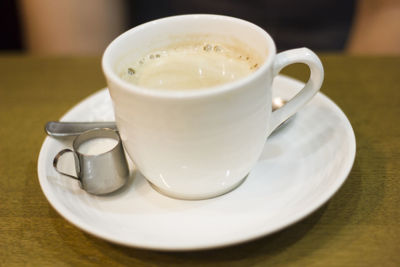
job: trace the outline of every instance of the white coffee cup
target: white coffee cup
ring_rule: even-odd
[[[267,137],[278,125],[291,116],[312,98],[320,88],[325,74],[321,62],[313,52],[306,48],[293,49],[277,54],[274,42],[267,32],[252,23],[230,16],[203,15],[186,15],[164,18],[140,25],[120,35],[108,46],[103,56],[102,65],[114,107],[116,122],[125,148],[138,169],[155,188],[168,196],[185,199],[205,199],[223,194],[237,187],[245,178],[255,165],[263,150]],[[173,44],[180,39],[198,35],[207,36],[218,36],[239,40],[258,52],[263,58],[262,64],[256,71],[240,80],[200,90],[175,91],[144,88],[128,83],[119,77],[117,71],[118,62],[129,54],[135,53],[140,57],[153,50]],[[271,108],[272,96],[271,89],[272,81],[285,66],[295,63],[304,63],[310,67],[310,77],[304,88],[283,107],[272,113]]]

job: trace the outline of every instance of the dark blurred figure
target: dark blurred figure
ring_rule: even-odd
[[[171,0],[167,1],[159,0],[137,0],[128,2],[131,15],[130,18],[131,25],[136,25],[162,17],[180,14],[203,13],[227,15],[243,19],[251,22],[265,29],[274,39],[279,50],[284,50],[296,47],[306,46],[317,51],[336,51],[344,49],[352,23],[355,6],[354,0],[255,0],[251,1],[235,0]]]
[[[344,51],[352,53],[377,54],[400,54],[400,0],[251,0],[118,0],[18,0],[24,33],[24,43],[30,52],[46,54],[101,54],[109,42],[122,32],[139,24],[155,19],[167,16],[183,14],[206,13],[227,15],[245,19],[262,27],[271,34],[277,44],[279,50],[305,46],[317,51]]]
[[[21,39],[22,34],[20,26],[20,19],[18,15],[17,9],[17,5],[16,1],[8,0],[0,1],[0,8],[1,12],[0,19],[0,26],[1,30],[0,41],[0,50],[20,50],[23,48],[22,41],[22,37]]]

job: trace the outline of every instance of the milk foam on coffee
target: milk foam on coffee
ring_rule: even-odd
[[[135,61],[129,60],[129,58],[124,59],[120,66],[120,77],[129,82],[139,86],[147,88],[176,90],[195,89],[200,89],[219,85],[237,80],[246,76],[255,71],[260,65],[259,58],[256,57],[254,53],[249,52],[249,48],[243,49],[217,43],[218,44],[208,43],[189,44],[185,44],[158,50],[152,52]]]

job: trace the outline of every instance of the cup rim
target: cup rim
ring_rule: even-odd
[[[166,17],[147,22],[132,28],[121,34],[110,43],[105,50],[102,56],[102,66],[103,72],[106,78],[123,90],[128,92],[151,97],[168,98],[200,98],[220,94],[240,88],[261,76],[268,70],[272,63],[276,54],[276,46],[271,36],[263,29],[255,24],[245,20],[229,16],[212,14],[186,14]],[[227,21],[232,21],[248,25],[252,30],[256,31],[265,36],[267,40],[269,53],[261,66],[254,72],[242,78],[232,82],[225,83],[220,85],[200,89],[180,90],[165,90],[138,86],[128,82],[119,77],[112,68],[110,63],[109,63],[112,52],[117,44],[123,41],[126,37],[151,25],[162,23],[165,21],[174,20],[183,20],[188,18],[197,19],[217,19]]]

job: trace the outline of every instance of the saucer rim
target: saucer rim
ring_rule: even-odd
[[[54,139],[48,136],[44,140],[39,153],[37,169],[40,187],[43,193],[51,206],[66,220],[81,230],[99,238],[117,244],[130,247],[163,251],[190,251],[219,248],[243,243],[258,239],[277,232],[294,224],[302,220],[318,209],[330,200],[342,186],[349,175],[354,163],[356,154],[356,141],[354,131],[349,120],[339,106],[323,93],[319,92],[320,97],[322,97],[322,101],[327,101],[330,107],[335,108],[335,113],[339,115],[346,126],[346,133],[350,134],[347,141],[351,146],[349,148],[350,160],[346,162],[347,166],[340,171],[343,173],[342,177],[338,177],[335,183],[324,192],[319,202],[314,202],[308,206],[308,209],[304,209],[299,212],[295,218],[291,217],[281,220],[279,226],[271,227],[266,226],[241,238],[232,238],[228,241],[224,240],[220,242],[215,242],[212,244],[196,244],[190,245],[186,244],[165,246],[166,245],[158,245],[154,243],[143,244],[142,242],[135,242],[113,238],[112,234],[105,233],[97,229],[93,229],[91,225],[82,220],[73,213],[63,208],[61,204],[50,194],[51,186],[45,183],[47,176],[45,159],[48,154],[50,146]],[[86,103],[86,102],[99,94],[103,95],[105,88],[88,96],[73,106],[62,116],[61,121],[65,119],[70,113]],[[305,84],[302,82],[287,76],[279,75],[278,77],[285,80],[290,83],[296,83],[301,86]]]

